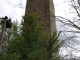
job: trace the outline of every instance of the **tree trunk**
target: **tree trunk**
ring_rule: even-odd
[[[6,24],[7,19],[5,19],[3,24],[2,25],[2,30],[0,36],[0,51],[1,53],[2,42],[4,35]]]

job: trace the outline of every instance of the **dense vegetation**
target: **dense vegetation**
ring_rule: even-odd
[[[39,23],[41,18],[37,15],[35,14],[30,14],[32,15],[25,14],[27,15],[23,16],[22,22],[19,26],[17,22],[13,22],[13,27],[10,29],[6,29],[5,37],[4,38],[3,43],[3,47],[1,53],[0,60],[59,60],[57,56],[51,54],[55,54],[58,53],[59,48],[61,44],[60,40],[58,40],[59,35],[58,33],[58,37],[55,31],[52,37],[47,36],[47,34],[43,32],[44,23]]]

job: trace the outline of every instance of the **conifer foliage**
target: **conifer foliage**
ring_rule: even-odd
[[[13,34],[15,35],[11,35],[14,37],[10,38],[10,43],[9,41],[8,45],[6,49],[6,52],[5,53],[1,55],[0,59],[5,60],[58,60],[53,58],[56,57],[52,54],[58,52],[58,50],[60,46],[60,40],[58,40],[58,37],[56,33],[54,33],[52,37],[47,36],[47,34],[43,32],[44,23],[40,22],[40,18],[41,19],[37,14],[30,14],[32,15],[25,14],[25,16],[23,16],[22,22],[19,29],[15,30],[17,31],[16,34],[13,30]],[[58,43],[57,44],[57,45],[54,44]]]

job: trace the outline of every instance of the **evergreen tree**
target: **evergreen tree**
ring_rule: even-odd
[[[20,29],[19,29],[16,27],[14,27],[13,34],[12,36],[14,37],[10,38],[10,43],[9,41],[8,45],[6,49],[6,53],[0,57],[3,57],[0,59],[5,60],[56,60],[58,59],[53,57],[56,57],[52,54],[58,52],[58,47],[59,49],[60,45],[58,42],[59,42],[58,37],[56,33],[54,33],[52,37],[47,36],[47,34],[43,32],[44,23],[41,23],[40,21],[40,17],[39,16],[35,14],[30,14],[32,15],[25,14],[27,15],[23,16],[23,20],[20,26]]]

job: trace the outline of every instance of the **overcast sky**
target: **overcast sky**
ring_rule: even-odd
[[[15,20],[18,19],[19,22],[20,20],[22,15],[24,15],[25,10],[26,0],[0,0],[0,17],[4,16],[2,17],[7,16],[11,18],[13,19],[11,20]],[[64,13],[65,10],[69,9],[67,8],[68,6],[68,4],[64,3],[67,1],[65,0],[54,0],[55,9],[56,13],[56,15],[64,16],[65,15]],[[66,5],[66,9],[65,7]],[[63,10],[64,8],[64,11]]]
[[[2,17],[7,16],[11,18],[13,19],[11,20],[16,20],[16,19],[20,20],[22,15],[24,15],[25,9],[26,0],[0,0],[0,17],[4,16]]]
[[[0,17],[8,16],[9,17],[13,19],[11,20],[16,20],[17,19],[19,23],[21,20],[21,19],[24,14],[25,10],[26,0],[0,0]],[[69,10],[70,5],[69,4],[69,0],[52,0],[54,1],[55,9],[55,15],[58,16],[62,16],[66,18],[70,19],[72,15],[68,14],[70,9]],[[67,54],[64,50],[63,53]],[[61,49],[63,49],[62,47]],[[74,52],[74,54],[75,54],[75,53]],[[78,54],[78,56],[79,56],[79,55]]]

